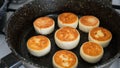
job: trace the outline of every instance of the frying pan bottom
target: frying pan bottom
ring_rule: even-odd
[[[46,67],[53,68],[52,64],[52,60],[53,54],[57,51],[62,49],[58,48],[56,44],[55,43],[54,38],[54,34],[57,29],[58,29],[57,22],[57,18],[58,14],[50,14],[46,16],[49,16],[54,19],[56,23],[55,24],[55,28],[54,32],[50,33],[52,34],[46,35],[49,39],[50,39],[52,47],[51,48],[50,54],[49,52],[47,55],[46,55],[42,57],[36,57],[31,55],[28,51],[26,45],[27,40],[31,37],[36,35],[40,35],[36,33],[33,26],[32,26],[25,30],[24,31],[21,38],[20,39],[19,45],[20,45],[18,49],[19,49],[18,51],[21,56],[25,58],[28,62],[34,63],[35,65],[40,66]],[[73,52],[77,55],[79,63],[78,64],[78,68],[84,68],[93,67],[97,65],[101,65],[106,63],[104,62],[106,62],[115,56],[118,52],[115,46],[113,45],[116,45],[116,38],[115,40],[116,36],[115,37],[114,33],[112,33],[113,35],[113,37],[109,45],[107,46],[109,47],[104,48],[104,54],[102,58],[99,62],[95,64],[91,64],[84,61],[80,56],[79,51],[80,47],[82,44],[83,43],[87,41],[88,41],[88,33],[85,33],[80,30],[79,30],[78,26],[77,29],[80,33],[80,41],[77,47],[71,50]],[[100,24],[101,28],[103,25]],[[78,15],[79,18],[81,15]],[[104,28],[106,28],[105,26]]]

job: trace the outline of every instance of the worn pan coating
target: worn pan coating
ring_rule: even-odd
[[[8,24],[6,27],[6,37],[8,44],[16,55],[23,61],[38,67],[53,68],[52,63],[52,57],[54,53],[58,50],[60,50],[61,49],[57,47],[54,41],[54,32],[58,29],[57,22],[57,17],[60,13],[67,12],[72,12],[78,15],[79,17],[85,15],[93,15],[99,18],[100,20],[100,26],[106,28],[112,32],[113,37],[110,44],[107,48],[104,48],[105,52],[103,57],[100,62],[99,62],[95,64],[90,64],[82,60],[82,59],[79,54],[79,49],[82,43],[88,40],[87,34],[88,36],[88,34],[81,31],[77,28],[81,34],[81,39],[78,46],[74,49],[70,51],[72,51],[77,55],[79,63],[78,66],[78,68],[104,67],[108,65],[114,61],[119,57],[120,53],[120,26],[120,15],[116,12],[111,7],[104,5],[105,4],[98,1],[99,2],[96,2],[92,0],[79,1],[75,0],[36,0],[24,6],[15,12],[11,17],[8,22]],[[56,26],[54,31],[52,34],[46,35],[51,41],[52,43],[52,48],[50,52],[50,53],[43,57],[38,58],[31,55],[29,53],[26,47],[26,40],[32,36],[37,35],[33,27],[33,21],[37,18],[43,16],[49,16],[53,18],[56,22]]]

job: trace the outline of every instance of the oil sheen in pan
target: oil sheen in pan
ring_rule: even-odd
[[[54,39],[54,35],[55,31],[59,28],[57,24],[57,20],[58,14],[49,14],[51,15],[46,15],[54,19],[55,21],[55,28],[53,32],[51,34],[47,35],[46,36],[50,39],[51,43],[51,51],[46,55],[42,57],[38,57],[40,58],[31,55],[28,51],[26,45],[26,43],[29,37],[30,38],[32,36],[38,35],[35,31],[33,26],[32,26],[23,33],[24,35],[21,39],[20,44],[20,48],[21,50],[20,55],[26,59],[27,61],[28,62],[36,66],[42,67],[40,66],[47,68],[53,68],[52,61],[53,54],[58,50],[62,50],[60,48],[59,49],[55,43]],[[108,47],[104,49],[105,52],[102,58],[99,62],[95,64],[91,64],[84,61],[80,56],[79,51],[80,47],[82,44],[83,43],[87,41],[88,41],[88,33],[85,33],[79,30],[78,26],[77,29],[80,33],[81,37],[80,39],[81,39],[77,47],[71,50],[73,52],[77,55],[78,59],[78,68],[82,67],[86,68],[90,67],[94,67],[96,65],[102,65],[104,61],[105,62],[107,60],[108,60],[108,58],[111,58],[110,55],[112,56],[114,53],[111,51],[115,51],[111,48],[111,46]],[[115,42],[111,40],[111,43],[113,43]],[[80,15],[77,16],[80,18]],[[111,50],[109,51],[106,50]],[[101,24],[100,26],[102,26]],[[105,58],[107,57],[107,59]]]

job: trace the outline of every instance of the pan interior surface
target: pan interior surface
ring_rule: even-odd
[[[21,8],[13,14],[11,18],[9,19],[8,24],[6,31],[7,39],[8,43],[11,47],[17,56],[18,56],[22,59],[23,59],[27,62],[39,67],[41,66],[49,68],[53,68],[52,61],[52,57],[55,52],[61,49],[56,46],[54,39],[54,34],[57,29],[58,29],[57,22],[57,18],[60,13],[67,12],[71,12],[77,14],[80,19],[81,16],[88,15],[93,15],[99,18],[100,20],[100,26],[105,28],[111,31],[113,37],[108,47],[104,48],[104,54],[102,58],[99,62],[95,64],[91,64],[84,61],[83,60],[80,56],[79,51],[80,47],[84,42],[88,41],[88,33],[85,33],[79,30],[77,26],[77,29],[80,33],[81,36],[79,44],[75,49],[71,50],[72,51],[77,55],[79,63],[78,64],[78,68],[82,67],[83,68],[89,68],[106,64],[107,63],[114,59],[119,53],[120,51],[120,41],[119,43],[120,37],[120,28],[119,30],[120,23],[119,25],[120,16],[115,11],[108,7],[107,7],[104,5],[97,2],[92,2],[87,1],[83,2],[71,0],[70,1],[60,0],[55,1],[53,0],[51,1],[47,0],[45,1],[41,0],[37,0],[28,4]],[[46,35],[50,40],[52,44],[52,48],[49,54],[46,55],[42,57],[35,57],[31,55],[28,51],[26,46],[26,42],[29,38],[33,36],[38,35],[35,31],[33,27],[33,23],[36,18],[40,17],[43,16],[49,16],[55,20],[55,31],[48,35]]]

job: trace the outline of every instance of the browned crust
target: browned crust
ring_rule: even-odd
[[[83,52],[88,55],[91,56],[97,56],[101,54],[102,52],[102,47],[99,45],[95,43],[91,42],[87,42],[83,44]]]
[[[30,49],[37,50],[41,50],[47,47],[49,47],[47,46],[51,43],[49,43],[49,39],[48,38],[44,36],[38,35],[39,36],[34,36],[29,39],[28,38],[27,45]]]
[[[95,27],[97,28],[93,28],[90,32],[90,36],[94,39],[100,41],[104,41],[108,40],[112,38],[112,35],[110,31],[102,27]],[[103,32],[104,36],[102,37],[97,37],[99,38],[95,37],[95,36],[98,30],[101,30]]]
[[[53,25],[54,24],[54,20],[52,18],[45,16],[47,17],[40,17],[35,20],[33,24],[34,24],[35,27],[42,28],[47,28]]]
[[[61,51],[57,51],[55,54],[53,60],[54,58],[55,63],[64,68],[70,68],[76,64],[77,60],[76,56],[73,52],[65,50],[60,50]],[[67,65],[67,67],[62,64],[67,62],[69,65],[68,67]],[[60,58],[62,57],[65,58],[65,59]],[[66,58],[68,60],[65,60]]]
[[[72,41],[78,38],[79,34],[77,30],[75,28],[69,27],[64,27],[60,29],[56,32],[56,36],[59,40],[64,41]]]
[[[84,25],[89,26],[94,26],[98,24],[99,22],[98,18],[94,17],[96,16],[92,16],[86,15],[88,16],[83,16],[80,18],[80,22]]]
[[[70,24],[75,23],[78,18],[77,15],[73,14],[75,13],[65,12],[67,13],[63,13],[58,16],[58,19],[64,24]]]

